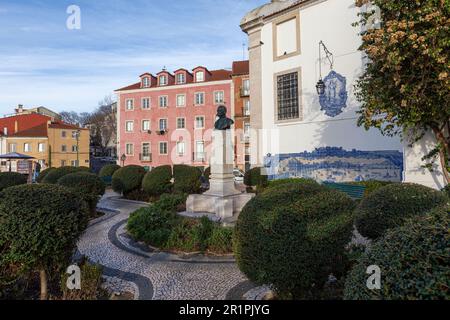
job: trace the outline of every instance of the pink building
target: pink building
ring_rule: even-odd
[[[126,155],[125,165],[135,164],[150,168],[162,165],[185,164],[207,167],[208,163],[212,129],[214,125],[217,105],[226,105],[230,115],[234,114],[234,103],[231,93],[232,84],[231,71],[223,70],[210,71],[206,68],[201,66],[189,71],[181,68],[171,73],[164,70],[155,75],[148,73],[142,74],[138,83],[116,90],[118,97],[118,156]]]

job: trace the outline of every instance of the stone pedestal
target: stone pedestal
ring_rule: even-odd
[[[188,212],[195,213],[195,212],[212,213],[218,215],[221,219],[230,218],[235,214],[239,214],[245,205],[254,195],[243,193],[235,188],[233,171],[234,165],[234,147],[233,147],[231,130],[214,130],[212,140],[212,155],[210,161],[211,170],[210,183],[210,189],[202,195],[190,195],[187,200],[186,206]]]

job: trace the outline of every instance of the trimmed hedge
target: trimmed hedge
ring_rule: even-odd
[[[201,182],[202,172],[200,168],[191,166],[183,165],[174,165],[173,169],[174,187],[174,191],[182,193],[195,194],[201,192]]]
[[[377,190],[385,186],[392,184],[393,182],[386,181],[372,180],[367,180],[369,181],[350,182],[347,184],[354,185],[363,186],[365,187],[364,196],[365,197]]]
[[[249,202],[239,216],[235,230],[234,245],[235,256],[240,270],[252,281],[258,284],[272,284],[281,297],[302,298],[317,297],[331,273],[338,277],[344,273],[347,266],[345,247],[350,241],[352,236],[354,203],[347,195],[338,191],[330,190],[312,181],[307,183],[287,183],[267,189]]]
[[[50,167],[46,169],[42,171],[41,171],[36,179],[37,184],[38,183],[42,183],[44,178],[45,178],[48,173],[57,168],[51,167]]]
[[[18,185],[26,184],[28,180],[26,175],[14,172],[1,172],[0,175],[0,191],[9,187],[15,186]]]
[[[85,172],[89,172],[90,170],[89,168],[85,167],[76,167],[67,166],[63,167],[55,168],[46,174],[47,175],[43,178],[42,183],[51,184],[57,184],[58,180],[62,177],[69,174],[83,171]]]
[[[208,249],[216,253],[228,253],[232,252],[233,248],[233,228],[227,227],[217,227],[213,229],[213,230],[209,238],[208,243]]]
[[[204,179],[205,177],[206,182],[210,183],[209,182],[211,174],[211,167],[207,167],[204,171],[203,174]]]
[[[350,300],[450,300],[450,294],[448,285],[450,270],[448,245],[450,240],[449,234],[450,222],[450,207],[435,208],[431,213],[419,218],[410,218],[400,227],[388,230],[384,236],[372,245],[370,251],[364,253],[347,277],[344,292],[344,298]],[[365,284],[369,276],[366,272],[367,266],[376,265],[381,268],[381,290],[369,290]]]
[[[70,189],[80,195],[82,199],[86,201],[86,202],[89,207],[91,215],[94,216],[96,215],[96,209],[98,202],[100,198],[105,192],[105,185],[101,178],[94,174],[86,172],[79,172],[70,174],[64,176],[58,180],[58,184],[66,187]]]
[[[142,188],[148,195],[153,196],[158,196],[162,194],[171,192],[172,186],[171,180],[172,178],[172,169],[170,165],[161,166],[154,168],[144,176],[142,183]]]
[[[443,205],[448,201],[447,197],[441,192],[418,184],[400,183],[394,183],[378,189],[362,200],[356,211],[355,225],[362,236],[372,239],[376,239],[383,235],[387,229],[400,226],[406,218],[416,215],[421,215],[430,210],[438,206]]]
[[[312,179],[300,178],[287,178],[285,179],[281,179],[268,181],[267,186],[267,188],[272,188],[284,185],[299,184],[299,185],[306,184],[316,184],[317,186],[317,182],[316,181]]]
[[[143,178],[146,173],[145,169],[143,167],[135,165],[130,165],[121,168],[114,172],[112,179],[112,187],[115,192],[123,192],[124,194],[129,193],[135,190],[141,189],[142,183]]]
[[[244,184],[249,187],[258,186],[263,186],[267,185],[268,178],[267,175],[261,175],[261,169],[263,168],[257,167],[251,169],[246,171],[244,177]]]
[[[122,167],[116,164],[110,164],[102,167],[99,172],[99,176],[102,178],[105,177],[109,177],[113,176],[114,173]]]
[[[450,200],[450,184],[446,185],[442,190],[442,192],[444,192]]]

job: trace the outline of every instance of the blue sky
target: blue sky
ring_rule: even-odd
[[[57,111],[72,110],[80,112],[93,110],[105,95],[112,94],[114,89],[136,82],[143,72],[159,72],[165,65],[170,71],[180,67],[191,68],[202,64],[211,69],[230,68],[232,60],[242,60],[242,44],[247,42],[247,36],[239,29],[239,22],[245,13],[269,0],[78,0],[0,0],[0,86],[0,116],[12,112],[14,106],[20,103],[27,107],[44,105]],[[81,8],[81,30],[69,30],[66,26],[68,6],[74,4]]]

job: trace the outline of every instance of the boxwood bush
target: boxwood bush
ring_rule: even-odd
[[[169,164],[164,166],[161,166],[154,168],[144,176],[142,183],[143,190],[151,196],[158,196],[162,194],[171,192],[172,186],[171,180],[172,178],[172,168]]]
[[[233,228],[227,227],[217,227],[212,230],[212,232],[208,241],[208,249],[216,253],[223,253],[223,254],[232,252],[233,246]]]
[[[304,184],[317,184],[317,182],[316,181],[312,179],[300,178],[287,178],[285,179],[280,179],[268,181],[267,186],[267,188],[272,188],[284,185],[299,184],[299,185]]]
[[[120,169],[121,168],[119,165],[115,164],[110,164],[102,167],[99,172],[99,176],[102,178],[105,177],[109,177],[113,176],[114,172]]]
[[[442,192],[444,192],[450,200],[450,184],[446,185],[442,190]]]
[[[114,191],[124,193],[124,194],[132,192],[132,191],[141,189],[142,183],[143,178],[146,173],[145,169],[143,167],[135,165],[130,165],[121,168],[114,172],[112,179],[112,187]]]
[[[436,208],[430,213],[420,217],[410,218],[400,227],[388,230],[385,235],[374,243],[369,251],[362,255],[358,262],[347,276],[344,291],[344,298],[350,300],[429,300],[433,299],[450,300],[450,293],[448,284],[450,272],[449,255],[450,206]],[[367,266],[376,265],[381,268],[381,290],[369,290],[365,284],[369,276],[366,272]]]
[[[191,166],[183,165],[174,165],[173,169],[174,187],[174,191],[182,193],[195,194],[201,192],[201,182],[202,172],[200,168]]]
[[[300,298],[311,298],[316,297],[332,272],[338,278],[344,273],[347,266],[345,255],[345,246],[350,242],[352,235],[354,202],[345,194],[334,190],[330,190],[314,182],[302,183],[284,184],[270,188],[259,194],[246,205],[239,216],[235,230],[234,245],[235,254],[239,268],[250,280],[258,284],[272,284],[281,297]]]
[[[42,183],[44,178],[45,178],[48,173],[55,169],[54,167],[50,167],[46,169],[42,171],[41,171],[36,179],[37,184],[38,183]]]
[[[211,174],[211,167],[207,167],[204,171],[203,174],[204,179],[205,177],[206,182],[210,183],[209,182]]]
[[[76,246],[77,240],[85,229],[87,224],[87,208],[83,200],[68,189],[62,186],[45,184],[37,184],[33,185],[20,185],[3,190],[0,195],[1,199],[0,204],[0,249],[2,253],[0,257],[0,265],[20,264],[23,272],[32,271],[41,272],[41,299],[47,299],[46,282],[48,273],[60,268],[64,268],[69,265]]]
[[[28,180],[26,175],[14,172],[1,172],[0,175],[0,191],[9,187],[15,186],[17,185],[26,184]]]
[[[249,187],[260,186],[265,186],[267,183],[268,179],[267,175],[261,175],[261,172],[262,168],[258,167],[256,167],[246,171],[244,177],[244,184]]]
[[[68,174],[69,174],[82,171],[89,172],[90,170],[89,168],[85,167],[77,167],[65,166],[63,167],[55,168],[46,174],[42,181],[42,183],[53,184],[57,184],[58,180],[62,177]]]
[[[101,178],[94,174],[86,172],[78,172],[63,176],[58,180],[58,184],[66,187],[79,194],[86,202],[90,210],[91,216],[96,216],[96,209],[99,199],[105,192],[105,185]]]
[[[375,191],[385,186],[392,184],[392,182],[387,181],[371,180],[367,180],[369,181],[349,182],[348,184],[361,186],[365,187],[364,196],[365,197],[366,197]]]
[[[355,223],[358,230],[363,236],[371,239],[375,239],[381,236],[387,229],[400,226],[406,218],[415,215],[421,215],[433,208],[447,203],[447,198],[443,193],[421,185],[405,183],[394,183],[378,189],[362,200],[356,211],[356,216]]]

